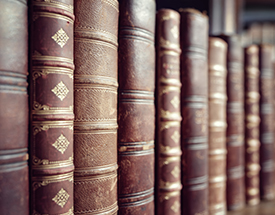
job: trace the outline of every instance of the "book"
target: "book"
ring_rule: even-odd
[[[119,37],[119,55],[118,59],[119,83],[118,108],[118,122],[119,126],[118,133],[118,161],[119,165],[118,174],[118,194],[119,210],[118,214],[154,214],[154,168],[155,164],[154,153],[155,125],[155,107],[154,102],[155,80],[155,50],[154,46],[155,28],[155,14],[156,6],[155,1],[141,0],[120,0]]]
[[[182,85],[181,96],[181,111],[182,117],[181,138],[182,152],[183,150],[182,161],[182,184],[183,184],[181,205],[182,207],[182,214],[186,215],[197,214],[208,214],[208,17],[196,10],[192,9],[183,9],[179,12],[181,13],[180,41],[182,53],[181,56],[181,81]]]
[[[224,35],[220,37],[226,41],[228,46],[227,53],[227,80],[226,84],[227,88],[227,128],[226,135],[227,157],[226,167],[227,181],[227,193],[226,197],[227,201],[227,208],[230,210],[238,210],[244,207],[245,203],[245,199],[244,170],[244,72],[243,65],[244,67],[243,49],[241,45],[240,40],[238,35],[234,35],[226,36]]]
[[[180,205],[181,195],[181,164],[180,127],[181,120],[180,105],[180,90],[181,86],[180,79],[180,39],[179,35],[180,19],[179,13],[170,9],[162,9],[157,12],[156,21],[156,47],[157,55],[156,59],[157,63],[156,88],[156,109],[157,113],[156,128],[156,187],[157,195],[156,204],[157,214],[162,215],[180,215],[181,213]]]
[[[74,126],[74,162],[75,166],[74,177],[74,214],[116,214],[118,209],[117,194],[117,106],[117,94],[118,82],[117,71],[118,43],[117,39],[118,35],[118,0],[96,0],[88,1],[74,0],[75,7],[74,50],[75,73],[74,78],[74,111],[75,115]]]
[[[31,25],[30,76],[30,152],[31,156],[30,160],[31,172],[31,214],[73,214],[73,172],[74,168],[73,159],[73,122],[74,118],[73,109],[73,73],[74,69],[73,58],[73,28],[74,18],[72,0],[65,0],[61,2],[53,1],[46,1],[32,0],[30,9]]]
[[[226,84],[227,70],[226,66],[227,52],[227,45],[225,41],[217,37],[209,37],[208,56],[208,87],[209,99],[208,103],[209,113],[209,121],[208,125],[209,135],[208,139],[209,143],[209,214],[226,214],[226,152],[227,154],[226,145],[226,130],[227,126],[226,119],[226,103],[227,99],[226,90]]]
[[[27,1],[20,1],[16,0],[12,1],[0,0],[0,21],[1,25],[0,32],[0,44],[1,48],[0,55],[0,210],[2,215],[16,214],[29,215],[29,182],[28,153],[28,106],[27,85],[28,63],[28,12]]]
[[[249,205],[256,205],[260,202],[259,195],[259,172],[260,168],[259,161],[259,149],[260,145],[259,138],[259,124],[260,120],[259,115],[259,97],[260,99],[259,90],[259,50],[258,46],[254,45],[250,45],[244,49],[244,60],[245,75],[244,80],[245,103],[245,185],[246,203]]]
[[[260,175],[260,196],[262,199],[269,200],[274,199],[274,193],[273,189],[274,183],[274,166],[273,162],[274,156],[274,142],[273,119],[273,78],[272,57],[273,49],[272,45],[263,44],[259,46],[259,69],[260,73],[259,78],[259,82],[260,104],[259,103],[260,111],[260,168],[261,166]]]

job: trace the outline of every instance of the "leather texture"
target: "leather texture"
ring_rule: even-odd
[[[31,15],[31,49],[30,53],[31,57],[30,80],[30,107],[31,111],[30,124],[31,176],[31,214],[64,214],[68,215],[73,214],[73,172],[74,168],[73,159],[73,121],[74,117],[73,110],[73,72],[74,68],[73,59],[73,25],[74,21],[73,8],[73,0],[53,1],[46,1],[32,0],[30,9]]]
[[[244,51],[245,61],[245,86],[245,126],[245,187],[246,201],[248,205],[255,205],[259,203],[259,172],[260,168],[259,163],[259,149],[260,145],[259,138],[259,124],[260,120],[259,115],[259,97],[260,99],[259,90],[259,49],[257,45],[252,45],[247,47]]]
[[[272,45],[263,44],[259,46],[259,68],[260,74],[259,79],[260,104],[259,103],[260,109],[260,164],[261,168],[260,173],[260,197],[266,200],[270,200],[274,199],[274,193],[273,189],[274,181],[274,166],[273,162],[274,156],[274,141],[273,118],[273,80],[272,55],[273,49]]]
[[[156,92],[157,108],[156,148],[157,154],[156,159],[156,185],[157,195],[156,199],[157,205],[156,207],[158,215],[180,215],[181,213],[180,201],[181,197],[181,156],[180,135],[181,129],[180,125],[181,121],[180,104],[180,91],[181,87],[180,78],[180,39],[179,35],[180,19],[180,14],[174,10],[166,9],[162,9],[158,11],[156,18],[156,31],[157,67],[157,88]]]
[[[183,215],[199,214],[208,215],[208,64],[207,60],[208,54],[208,17],[196,10],[192,9],[185,9],[181,11],[181,22],[180,27],[181,36],[180,40],[182,53],[181,58],[181,80],[182,84],[181,99],[182,127],[181,132],[181,141],[183,154],[182,159],[182,184],[183,184],[181,205]]]
[[[143,214],[150,215],[154,214],[154,148],[155,126],[155,108],[154,101],[155,79],[155,50],[154,46],[155,26],[155,16],[156,4],[154,0],[120,0],[119,37],[119,93],[118,116],[119,129],[118,130],[118,158],[119,162],[118,181],[119,214],[132,215],[136,215]]]
[[[227,70],[226,66],[227,58],[227,43],[218,37],[209,37],[208,56],[208,69],[209,105],[208,104],[209,112],[209,121],[208,125],[209,135],[209,206],[209,214],[226,214],[226,140],[226,130],[227,126],[226,119],[226,103],[227,99],[226,92],[226,84]]]
[[[238,35],[232,35],[230,36],[221,36],[227,43],[228,47],[227,52],[227,84],[226,82],[227,90],[227,129],[226,134],[227,156],[226,168],[227,176],[227,193],[226,197],[227,201],[227,208],[230,210],[238,210],[244,207],[245,203],[245,199],[244,170],[244,86],[243,49],[240,42]]]
[[[0,32],[0,118],[0,211],[1,215],[11,215],[16,214],[29,215],[29,170],[27,162],[28,158],[28,107],[27,84],[26,80],[28,72],[28,40],[27,1],[9,0],[0,0],[0,21],[1,25]]]
[[[74,214],[116,214],[118,209],[117,196],[117,93],[118,83],[117,70],[118,44],[117,40],[118,32],[118,2],[114,0],[75,0],[75,13],[76,19],[75,23],[74,36],[75,58],[74,105],[75,120],[74,123],[74,152],[75,158],[74,162],[75,166],[74,195]]]

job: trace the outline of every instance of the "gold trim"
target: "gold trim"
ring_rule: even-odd
[[[62,2],[51,0],[42,1],[40,0],[34,0],[33,3],[34,6],[46,6],[44,7],[48,6],[64,10],[66,10],[73,14],[73,11],[74,7],[72,5],[66,4]]]
[[[164,51],[159,51],[159,57],[162,57],[163,55],[167,55],[179,57],[180,56],[180,52],[179,51],[167,50],[162,50]],[[167,48],[174,48],[172,47],[164,46]],[[180,48],[178,47],[173,47],[178,49]],[[163,47],[162,45],[161,47]]]
[[[73,130],[73,121],[33,121],[32,124],[33,135],[35,135],[40,132],[42,131],[46,131],[51,128],[70,128],[68,129]]]
[[[73,106],[65,107],[50,107],[46,105],[43,105],[35,101],[34,100],[33,107],[32,114],[35,115],[40,115],[57,114],[73,114]]]
[[[74,38],[74,41],[84,42],[91,43],[104,46],[114,49],[116,52],[117,50],[119,48],[111,43],[106,42],[93,39],[79,38]]]
[[[65,181],[73,182],[73,172],[68,173],[59,175],[48,176],[36,177],[32,177],[32,179],[34,182],[32,183],[32,187],[33,191],[34,191],[40,187],[43,186],[47,186],[48,184],[60,182]]]
[[[41,159],[37,157],[34,155],[32,159],[32,169],[52,169],[56,168],[67,167],[73,165],[73,154],[68,160],[56,161],[52,161],[45,159]]]
[[[57,19],[67,21],[65,22],[70,22],[72,25],[74,22],[74,20],[64,15],[50,13],[48,12],[34,12],[33,15],[33,19],[35,20],[40,17],[44,17]]]
[[[180,113],[178,112],[174,112],[166,111],[162,109],[160,111],[160,117],[163,118],[181,118]]]
[[[259,194],[259,189],[255,188],[248,188],[247,190],[247,194],[253,196]]]
[[[160,96],[168,92],[169,92],[173,91],[181,93],[180,92],[180,87],[176,86],[160,86],[159,95]],[[164,80],[168,80],[170,79],[166,79]],[[173,79],[171,80],[175,80],[177,79]],[[179,80],[178,83],[180,84]]]
[[[160,122],[161,127],[160,125],[160,131],[163,131],[165,129],[169,129],[171,127],[180,127],[180,123],[182,122],[179,121],[163,121],[165,122]]]
[[[119,12],[118,3],[117,1],[107,0],[101,0],[107,4],[110,4],[108,5],[113,6],[116,11]]]
[[[43,75],[54,74],[61,74],[68,75],[72,80],[73,78],[73,71],[72,69],[64,68],[61,69],[59,68],[47,66],[33,66],[32,69],[33,72],[32,73],[33,80],[35,80],[41,76]]]
[[[173,197],[178,196],[180,196],[180,191],[173,191],[175,192],[170,192],[162,194],[159,194],[159,198],[160,202],[163,202],[164,200],[168,200]]]
[[[181,160],[180,156],[172,156],[174,157],[170,157],[160,158],[159,161],[159,166],[161,167],[165,165],[167,165],[173,162],[180,162]]]
[[[173,85],[178,85],[180,83],[178,79],[167,79],[162,76],[159,81],[161,83]]]
[[[58,215],[73,215],[74,213],[74,208],[72,206],[71,210],[70,208],[69,211]],[[34,210],[32,214],[33,215],[44,215],[46,214],[41,214]]]
[[[57,61],[64,62],[68,63],[73,64],[73,59],[66,58],[62,57],[50,56],[46,56],[42,55],[36,51],[35,52],[32,56],[32,60],[50,61]]]
[[[181,150],[179,146],[177,147],[163,146],[165,145],[161,144],[159,146],[159,152],[162,154],[168,154],[181,153]]]

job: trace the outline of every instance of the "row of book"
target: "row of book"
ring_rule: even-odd
[[[245,204],[254,205],[259,203],[261,197],[269,200],[274,198],[274,182],[273,103],[273,46],[267,44],[257,45],[249,44],[243,49],[239,35],[208,36],[208,16],[194,9],[182,9],[178,12],[168,9],[161,9],[156,13],[156,3],[152,0],[108,0],[46,0],[31,0],[29,7],[24,0],[0,0],[2,6],[0,16],[0,140],[0,214],[66,215],[81,214],[174,215],[179,214],[192,215],[225,214],[227,209],[236,210],[243,208]]]

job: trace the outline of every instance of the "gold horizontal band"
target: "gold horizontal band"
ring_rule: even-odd
[[[38,1],[33,1],[33,5],[36,6],[41,6],[48,7],[48,6],[60,9],[65,10],[73,14],[73,9],[75,8],[71,5],[66,4],[62,2],[53,0],[49,0],[51,1],[42,1],[44,2]]]
[[[52,18],[56,19],[63,20],[72,24],[74,23],[74,20],[66,16],[58,14],[54,14],[49,12],[34,12],[33,15],[33,20],[35,20],[39,17],[43,17]]]
[[[40,132],[42,131],[46,131],[51,128],[70,128],[68,129],[73,130],[73,121],[32,121],[32,127],[33,135],[35,135]]]
[[[76,42],[80,42],[91,43],[107,47],[112,49],[116,51],[117,51],[118,47],[115,45],[111,43],[103,41],[100,41],[96,39],[92,39],[80,38],[74,38],[75,43]]]
[[[162,76],[159,80],[160,83],[171,85],[178,85],[179,84],[179,80],[177,79],[167,79]]]
[[[180,87],[178,86],[160,86],[159,89],[159,96],[163,95],[164,94],[170,92],[174,92],[172,91],[180,93]]]
[[[164,122],[160,122],[160,131],[163,131],[164,129],[168,129],[172,127],[180,127],[180,123],[182,122],[178,121],[162,121]]]
[[[226,180],[226,176],[224,175],[213,177],[212,178],[209,174],[209,183],[221,183],[222,181],[222,184],[225,184],[224,183]],[[224,186],[224,185],[217,185],[220,186]]]
[[[39,77],[43,75],[54,74],[61,74],[68,75],[72,80],[73,78],[73,71],[72,69],[56,67],[44,66],[33,66],[32,69],[32,74],[33,80],[35,80]]]
[[[247,200],[247,204],[252,206],[255,205],[259,204],[260,200],[258,196],[255,197],[255,198]],[[250,198],[252,197],[247,197]]]
[[[170,188],[170,190],[179,189],[181,188],[181,184],[178,180],[178,182],[166,182],[162,180],[160,180],[159,183],[159,189],[165,189],[169,190]]]
[[[258,172],[259,172],[261,167],[260,166],[258,163],[250,163],[246,165],[247,172],[250,172],[252,174],[253,173],[258,174]]]
[[[257,188],[249,188],[246,190],[247,194],[248,195],[252,196],[260,194],[259,193],[259,189]]]
[[[161,144],[159,146],[159,153],[162,154],[181,154],[181,150],[179,146],[177,147],[163,146],[165,145]]]
[[[81,176],[79,177],[75,176],[74,180],[74,184],[77,185],[77,184],[90,183],[95,183],[93,182],[97,180],[99,181],[103,180],[102,179],[106,181],[109,180],[115,179],[115,185],[117,182],[117,171],[113,171],[113,172],[97,175]]]
[[[161,48],[176,48],[176,49],[175,51],[171,50],[162,50],[160,51],[159,49],[158,53],[159,57],[162,57],[163,55],[167,55],[179,57],[180,55],[179,46],[175,47],[177,46],[173,46],[169,47],[168,45],[164,46],[160,45]]]
[[[55,61],[64,62],[68,63],[73,64],[73,59],[66,58],[62,57],[50,56],[38,55],[34,54],[32,57],[32,60],[47,61]]]
[[[55,161],[51,161],[47,159],[41,159],[35,156],[33,156],[32,161],[32,169],[53,169],[66,167],[73,166],[73,156],[71,157],[67,160]]]
[[[160,202],[163,202],[163,200],[168,200],[173,197],[178,196],[180,196],[180,191],[172,191],[174,192],[169,192],[161,194],[160,192],[159,196]]]
[[[181,160],[180,156],[172,156],[174,157],[169,157],[161,158],[160,156],[159,160],[159,164],[161,168],[163,165],[168,165],[170,163],[176,162],[180,162]]]
[[[218,64],[212,65],[210,63],[209,67],[209,71],[210,75],[220,76],[221,77],[225,77],[226,71],[227,73],[226,67],[223,66]]]

